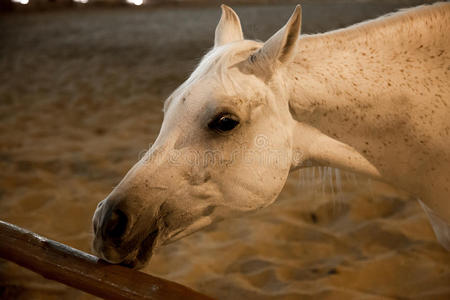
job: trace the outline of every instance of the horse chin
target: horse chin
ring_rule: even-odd
[[[130,257],[128,257],[119,264],[134,269],[142,269],[149,262],[152,255],[159,245],[159,233],[160,233],[159,229],[156,229],[150,233],[141,243],[138,248],[137,251],[133,251],[133,255]]]

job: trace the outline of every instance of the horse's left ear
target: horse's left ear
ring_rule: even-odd
[[[252,54],[246,62],[241,66],[249,72],[255,72],[259,69],[267,75],[272,74],[277,67],[291,60],[295,55],[296,51],[295,51],[297,43],[299,39],[301,28],[302,10],[300,5],[297,5],[292,15],[285,26],[282,28],[264,43],[263,47],[259,49],[256,53]]]
[[[226,5],[222,4],[221,6],[222,12],[221,18],[216,28],[215,33],[215,38],[214,47],[218,47],[231,42],[243,40],[243,35],[241,25],[239,18],[235,12],[231,8]]]

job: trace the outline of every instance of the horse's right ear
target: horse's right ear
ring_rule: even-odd
[[[241,25],[239,18],[235,12],[231,8],[226,5],[222,4],[221,6],[222,12],[221,18],[216,28],[215,33],[215,38],[214,47],[218,47],[231,42],[243,40],[243,35]]]

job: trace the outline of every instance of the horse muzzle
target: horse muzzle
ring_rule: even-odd
[[[94,232],[93,251],[101,258],[113,264],[121,264],[133,268],[142,268],[150,258],[159,243],[161,231],[156,221],[153,222],[153,226],[142,226],[135,221],[138,220],[122,205],[123,201],[110,201],[106,199],[98,204],[93,219],[93,228]]]

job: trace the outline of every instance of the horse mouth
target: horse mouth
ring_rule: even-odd
[[[149,235],[142,241],[138,248],[137,253],[133,258],[128,258],[119,264],[129,268],[136,269],[140,269],[144,267],[150,259],[152,255],[156,248],[159,235],[160,231],[157,227],[155,230],[151,231]]]

